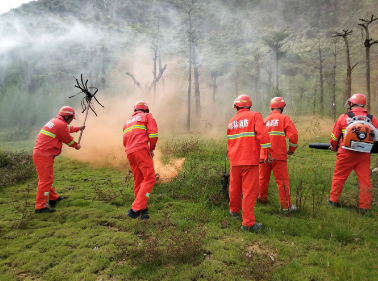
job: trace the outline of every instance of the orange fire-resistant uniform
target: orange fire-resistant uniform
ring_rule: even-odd
[[[230,173],[230,184],[229,191],[230,201],[229,205],[231,213],[239,213],[241,208],[241,197],[243,194],[242,205],[243,212],[242,217],[243,221],[242,224],[247,227],[252,227],[255,223],[254,208],[256,203],[259,187],[258,177],[260,153],[260,149],[268,150],[271,154],[273,152],[271,146],[267,130],[260,113],[251,111],[248,109],[240,109],[234,117],[229,121],[227,132],[227,154],[230,161],[231,170]]]
[[[258,198],[262,201],[266,201],[268,197],[268,187],[272,169],[275,178],[279,193],[281,205],[283,209],[287,209],[291,207],[290,195],[289,178],[287,163],[287,150],[285,137],[289,138],[289,151],[294,152],[298,146],[298,133],[289,116],[287,116],[276,111],[272,111],[264,120],[268,131],[272,148],[274,152],[272,157],[276,159],[273,163],[267,164],[262,163],[260,166],[260,175],[259,182],[260,186]],[[261,163],[264,158],[264,151],[260,152]]]
[[[126,123],[123,128],[123,142],[134,178],[134,191],[135,199],[132,205],[132,209],[135,211],[146,209],[148,199],[151,193],[155,183],[155,173],[151,153],[155,148],[158,138],[158,131],[156,122],[151,113],[144,113],[137,110]]]
[[[74,140],[70,133],[78,132],[80,127],[68,126],[66,122],[62,116],[58,115],[43,126],[37,138],[33,153],[33,159],[37,172],[39,180],[37,189],[35,209],[39,209],[46,208],[47,199],[56,200],[59,196],[55,191],[53,169],[54,158],[61,153],[62,143],[64,143],[73,148],[77,148],[77,144]]]
[[[344,134],[346,128],[349,124],[350,117],[346,114],[342,114],[338,119],[333,129],[330,141],[331,145],[335,148],[339,145],[337,156],[336,164],[333,176],[330,197],[331,202],[338,202],[344,183],[353,169],[357,174],[360,187],[360,208],[369,210],[373,194],[372,191],[372,187],[370,179],[370,153],[359,152],[347,150],[342,148],[343,142],[342,134]],[[355,116],[367,116],[368,112],[362,108],[356,108],[351,110]],[[373,127],[378,128],[378,123],[375,117],[371,119]]]

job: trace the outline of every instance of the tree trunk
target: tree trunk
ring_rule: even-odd
[[[162,69],[161,54],[159,51],[159,71],[163,70]],[[165,95],[165,84],[163,76],[161,79],[162,79],[163,91],[163,95]]]
[[[196,48],[194,44],[192,51],[193,51],[193,61],[194,79],[195,98],[196,110],[196,118],[199,119],[201,118],[201,109],[200,98],[199,79],[199,68],[200,66],[197,61],[196,50]]]
[[[260,95],[259,91],[260,85],[260,67],[259,62],[260,58],[260,54],[256,54],[255,56],[254,54],[255,64],[255,92],[256,103],[259,103],[260,99]]]
[[[279,88],[279,82],[278,67],[278,50],[275,50],[275,84],[277,92],[278,92]]]
[[[336,41],[334,41],[334,50],[333,54],[334,56],[333,75],[333,79],[332,83],[333,87],[332,90],[333,90],[331,102],[331,114],[335,122],[336,122],[336,76],[337,58],[337,52]]]
[[[318,39],[319,41],[319,50],[318,48],[319,56],[319,70],[320,88],[321,93],[320,96],[320,101],[319,99],[320,105],[320,113],[323,114],[324,112],[324,85],[323,80],[322,63],[323,62],[322,55],[322,50],[320,46],[320,39]]]
[[[154,63],[153,74],[154,80],[156,79],[157,75],[157,53],[158,49],[157,51],[157,45],[154,51],[154,60],[153,58]],[[153,87],[154,90],[153,99],[156,100],[156,82]]]
[[[347,69],[347,81],[346,79],[347,85],[346,92],[344,98],[345,102],[350,96],[351,98],[351,89],[352,77],[351,79],[352,70],[350,60],[350,54],[348,40],[346,35],[344,38],[344,40],[346,48]]]

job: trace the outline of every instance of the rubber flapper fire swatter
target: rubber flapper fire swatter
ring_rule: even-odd
[[[76,83],[75,87],[81,90],[82,91],[68,98],[70,98],[74,97],[84,92],[85,96],[81,101],[81,105],[83,110],[82,113],[86,112],[84,121],[83,126],[85,126],[89,110],[90,109],[91,109],[97,117],[97,114],[94,107],[92,102],[92,98],[94,98],[98,104],[102,107],[104,107],[98,100],[95,96],[98,92],[98,88],[94,87],[89,87],[87,86],[88,82],[88,78],[84,84],[83,76],[81,73],[81,84],[79,80],[74,77],[76,81]],[[82,130],[78,141],[78,144],[80,144],[81,139],[83,132]],[[94,91],[93,95],[90,90]]]

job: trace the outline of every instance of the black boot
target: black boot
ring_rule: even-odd
[[[54,207],[56,204],[58,202],[68,198],[69,197],[60,197],[62,196],[59,197],[55,200],[49,200],[48,203],[51,207]]]
[[[145,220],[149,219],[149,216],[146,214],[141,211],[143,210],[135,211],[132,209],[130,209],[127,214],[130,218],[137,219],[135,218],[140,218],[140,220]]]
[[[55,209],[51,209],[46,207],[45,208],[39,209],[35,209],[35,213],[52,213],[57,211]]]

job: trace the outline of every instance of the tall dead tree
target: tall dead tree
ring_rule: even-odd
[[[346,49],[346,53],[347,71],[346,86],[346,90],[344,94],[344,100],[346,101],[351,95],[352,74],[353,69],[355,68],[358,63],[354,64],[353,67],[351,66],[350,57],[349,45],[348,40],[348,36],[352,34],[353,30],[343,30],[343,32],[342,33],[336,32],[335,35],[331,36],[334,38],[338,37],[342,37],[344,40],[345,45]]]
[[[154,61],[153,72],[153,76],[154,80],[156,79],[157,75],[157,60],[160,54],[159,53],[159,45],[160,27],[160,20],[158,20],[157,27],[157,33],[155,39],[152,43],[152,47],[151,47],[154,52],[153,63]],[[153,98],[156,99],[156,82],[153,86],[154,92]],[[160,67],[159,70],[161,69]],[[159,61],[160,63],[160,60]]]
[[[195,98],[196,118],[199,119],[201,118],[201,112],[200,95],[199,78],[200,74],[199,69],[201,65],[198,62],[197,52],[196,48],[197,48],[196,42],[193,42],[192,50],[193,52],[193,59],[192,64],[193,62],[193,68],[194,84]]]
[[[191,107],[191,98],[192,76],[192,67],[193,45],[194,32],[193,27],[193,16],[195,0],[190,0],[190,4],[188,4],[186,8],[182,8],[182,10],[186,13],[187,17],[186,19],[188,23],[187,33],[188,37],[188,61],[189,65],[188,76],[188,92],[187,96],[188,104],[187,125],[187,132],[190,132]]]
[[[332,81],[332,86],[331,105],[331,114],[335,122],[336,120],[336,77],[337,59],[337,41],[334,37],[332,41],[334,45],[333,57],[334,56],[333,74]]]
[[[259,94],[260,86],[260,71],[261,73],[260,66],[260,59],[261,55],[260,54],[256,54],[252,57],[254,57],[254,61],[255,71],[254,75],[252,75],[252,77],[254,81],[254,100],[258,103],[260,99],[260,92]]]
[[[130,72],[125,72],[126,74],[127,75],[131,77],[134,83],[141,91],[144,95],[148,96],[150,93],[152,89],[158,82],[161,79],[164,72],[167,66],[167,64],[165,64],[164,67],[159,70],[159,74],[157,76],[149,85],[147,83],[144,88],[141,85],[136,79],[133,74],[129,73]]]
[[[320,109],[322,115],[324,112],[324,89],[323,70],[323,63],[325,59],[323,58],[322,57],[322,50],[320,42],[320,38],[318,38],[318,44],[319,62],[319,67],[318,65],[319,73],[320,91],[320,98],[319,103],[320,101]]]
[[[374,17],[374,15],[372,15],[370,19],[359,19],[362,23],[357,24],[362,27],[365,33],[365,38],[364,42],[366,57],[366,79],[367,99],[367,111],[370,112],[371,106],[371,102],[370,104],[371,99],[370,82],[370,50],[371,46],[377,43],[378,43],[378,40],[374,40],[370,38],[369,31],[369,25],[373,22],[377,20],[378,20],[378,17]]]

